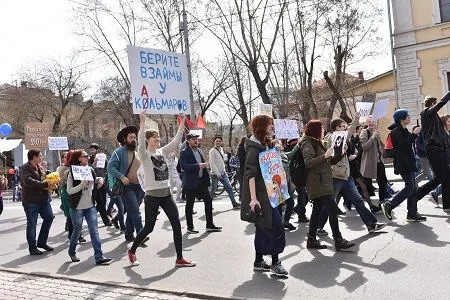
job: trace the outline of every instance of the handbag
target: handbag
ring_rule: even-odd
[[[246,215],[247,221],[251,223],[255,223],[256,224],[261,217],[262,219],[262,211],[260,207],[259,206],[255,206],[254,211],[250,210],[248,212]]]
[[[118,180],[115,181],[112,187],[110,195],[113,196],[122,196],[124,193],[125,195],[125,186],[122,182],[122,181],[118,179]],[[128,174],[134,161],[135,155],[135,153],[133,153],[133,157],[131,163],[126,172],[125,177],[129,175]]]

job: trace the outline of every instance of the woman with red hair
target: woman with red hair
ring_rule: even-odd
[[[269,199],[259,163],[259,153],[275,146],[271,138],[273,134],[273,120],[270,116],[264,115],[258,115],[251,120],[250,127],[253,134],[245,143],[246,155],[244,170],[244,175],[241,199],[242,203],[241,208],[241,220],[255,223],[256,228],[254,244],[256,255],[254,266],[255,271],[270,271],[277,276],[286,276],[288,273],[281,263],[278,256],[284,251],[285,243],[285,237],[284,228],[278,208],[272,208]],[[264,261],[263,255],[271,255],[272,259],[271,265]]]
[[[304,136],[300,142],[307,174],[306,183],[308,194],[313,204],[313,210],[310,220],[308,237],[307,242],[307,248],[312,249],[324,249],[328,247],[322,244],[316,239],[316,235],[319,224],[319,216],[324,206],[328,211],[330,224],[335,242],[335,247],[337,251],[347,249],[356,245],[343,239],[338,224],[338,207],[334,199],[334,190],[331,166],[341,160],[343,156],[330,157],[333,152],[333,148],[326,149],[322,142],[324,135],[324,128],[322,122],[318,120],[312,120],[307,123],[305,130]]]

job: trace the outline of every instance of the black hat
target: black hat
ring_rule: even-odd
[[[124,144],[123,143],[124,138],[126,138],[128,134],[133,133],[138,134],[138,128],[135,126],[128,126],[119,131],[119,132],[117,135],[117,140],[120,144]]]
[[[89,149],[94,149],[98,150],[100,148],[98,144],[96,143],[91,143],[89,147]]]
[[[200,136],[194,133],[191,132],[186,135],[186,139],[195,138]]]

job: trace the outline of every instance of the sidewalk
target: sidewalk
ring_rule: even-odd
[[[6,300],[21,299],[28,299],[32,300],[43,299],[60,299],[64,300],[89,299],[158,299],[164,300],[197,299],[168,293],[163,293],[141,289],[115,285],[108,285],[77,280],[65,278],[56,278],[52,276],[33,275],[9,270],[0,270],[0,283],[2,287],[0,290],[0,299]]]

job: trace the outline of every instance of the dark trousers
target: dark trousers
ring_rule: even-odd
[[[386,175],[384,163],[378,161],[377,166],[377,178],[376,180],[379,187],[379,196],[380,200],[384,200],[388,198],[389,196],[387,190],[388,181]]]
[[[106,188],[104,184],[103,186],[99,188],[95,188],[93,192],[97,193],[96,194],[95,196],[96,202],[96,208],[100,215],[102,220],[105,225],[111,222],[107,214],[106,209]]]
[[[409,216],[415,216],[417,213],[417,188],[415,180],[415,172],[405,173],[400,174],[405,183],[405,187],[394,196],[392,200],[385,202],[393,209],[402,203],[407,198],[407,210]]]
[[[307,192],[306,187],[298,187],[296,188],[297,194],[297,204],[296,211],[299,217],[300,216],[306,216],[306,206],[309,201]]]
[[[193,220],[193,213],[192,215],[195,199],[195,198],[202,199],[204,203],[205,209],[206,222],[206,226],[213,226],[212,204],[212,200],[207,186],[201,186],[195,189],[185,189],[186,195],[186,202],[185,211],[187,226],[188,229],[194,229]]]
[[[443,209],[450,209],[450,167],[448,163],[447,155],[445,149],[431,148],[433,149],[427,149],[426,154],[434,174],[434,178],[419,188],[417,194],[418,200],[422,199],[426,195],[428,194],[436,188],[442,183],[442,189]]]
[[[325,195],[312,200],[313,204],[313,208],[310,220],[309,227],[309,231],[308,238],[316,239],[316,234],[319,227],[320,215],[324,207],[327,209],[329,217],[329,221],[333,236],[334,239],[337,240],[342,238],[338,223],[338,207],[336,201],[335,203],[334,195]]]
[[[133,244],[130,250],[134,253],[137,248],[148,235],[153,231],[157,218],[159,207],[161,207],[167,216],[172,227],[174,243],[178,260],[182,258],[182,240],[181,225],[180,225],[178,209],[171,195],[164,197],[155,197],[146,195],[144,199],[145,211],[145,224],[143,228],[139,231]]]

